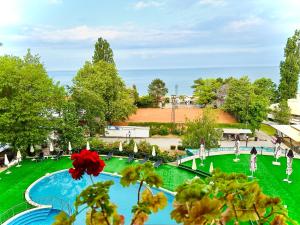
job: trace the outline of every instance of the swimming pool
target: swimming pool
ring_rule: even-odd
[[[61,209],[61,201],[53,201],[53,199],[64,199],[65,203],[73,206],[76,196],[86,187],[91,184],[90,178],[85,175],[82,180],[77,181],[72,179],[68,171],[64,171],[53,174],[42,179],[38,182],[30,189],[29,196],[31,200],[39,204],[46,205],[52,205],[54,209]],[[124,188],[120,183],[120,177],[114,176],[107,174],[101,174],[97,177],[94,178],[95,182],[100,181],[113,180],[114,184],[110,190],[111,201],[117,205],[119,213],[125,216],[126,221],[126,225],[130,223],[131,211],[132,206],[136,203],[137,199],[138,184]],[[172,225],[178,224],[169,217],[172,210],[172,204],[174,199],[173,195],[167,192],[164,192],[168,200],[168,205],[161,211],[155,214],[152,214],[146,224],[151,224]],[[85,211],[78,215],[76,220],[75,225],[81,225],[85,223]],[[162,190],[152,188],[153,194]],[[48,220],[51,222],[43,225],[49,225],[54,221]]]

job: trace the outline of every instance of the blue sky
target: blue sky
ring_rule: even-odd
[[[102,36],[110,42],[115,55],[115,60],[119,69],[148,68],[218,67],[229,66],[277,66],[282,58],[284,46],[287,38],[292,35],[295,29],[300,28],[300,0],[294,0],[142,0],[41,0],[0,0],[0,41],[3,45],[0,49],[0,54],[24,55],[27,48],[31,48],[32,52],[39,54],[48,70],[76,70],[81,67],[86,60],[90,60],[93,54],[94,43],[98,37]]]

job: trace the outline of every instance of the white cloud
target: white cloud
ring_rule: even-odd
[[[225,0],[199,0],[198,4],[200,5],[213,6],[224,6],[226,4]]]
[[[138,2],[134,4],[134,8],[137,9],[141,9],[153,7],[160,7],[164,4],[163,2],[155,1],[138,1]]]
[[[225,29],[230,31],[239,32],[244,31],[250,28],[256,27],[262,24],[264,20],[258,17],[250,17],[245,19],[240,20],[236,20],[231,22],[227,25],[226,25]]]
[[[0,1],[0,27],[13,25],[16,24],[21,21],[21,7],[16,0],[2,0],[4,1]]]

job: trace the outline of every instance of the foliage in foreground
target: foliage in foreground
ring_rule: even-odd
[[[287,210],[282,204],[279,198],[270,197],[264,194],[256,181],[249,181],[245,175],[241,174],[228,174],[216,171],[211,178],[203,180],[197,177],[184,184],[180,185],[177,189],[177,192],[174,204],[174,209],[171,213],[171,217],[177,222],[185,225],[226,224],[233,221],[236,225],[242,222],[256,221],[259,224],[283,225],[288,223],[297,224],[289,218]]]

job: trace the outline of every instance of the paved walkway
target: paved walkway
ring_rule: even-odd
[[[161,137],[154,137],[152,138],[134,138],[134,140],[138,143],[141,141],[146,141],[150,143],[152,145],[158,145],[161,149],[165,150],[169,150],[171,145],[181,145],[181,143],[182,143],[180,138],[172,137],[165,137],[167,138]],[[274,147],[274,145],[271,141],[271,138],[268,138],[268,140],[258,141],[248,141],[247,147],[252,147],[250,146],[258,147]],[[101,139],[109,143],[117,141],[125,141],[129,139],[124,138],[108,138],[102,137]],[[221,147],[234,147],[234,141],[221,141],[220,143]],[[240,141],[241,146],[246,146],[246,142],[244,141]],[[285,148],[285,146],[282,147]]]

